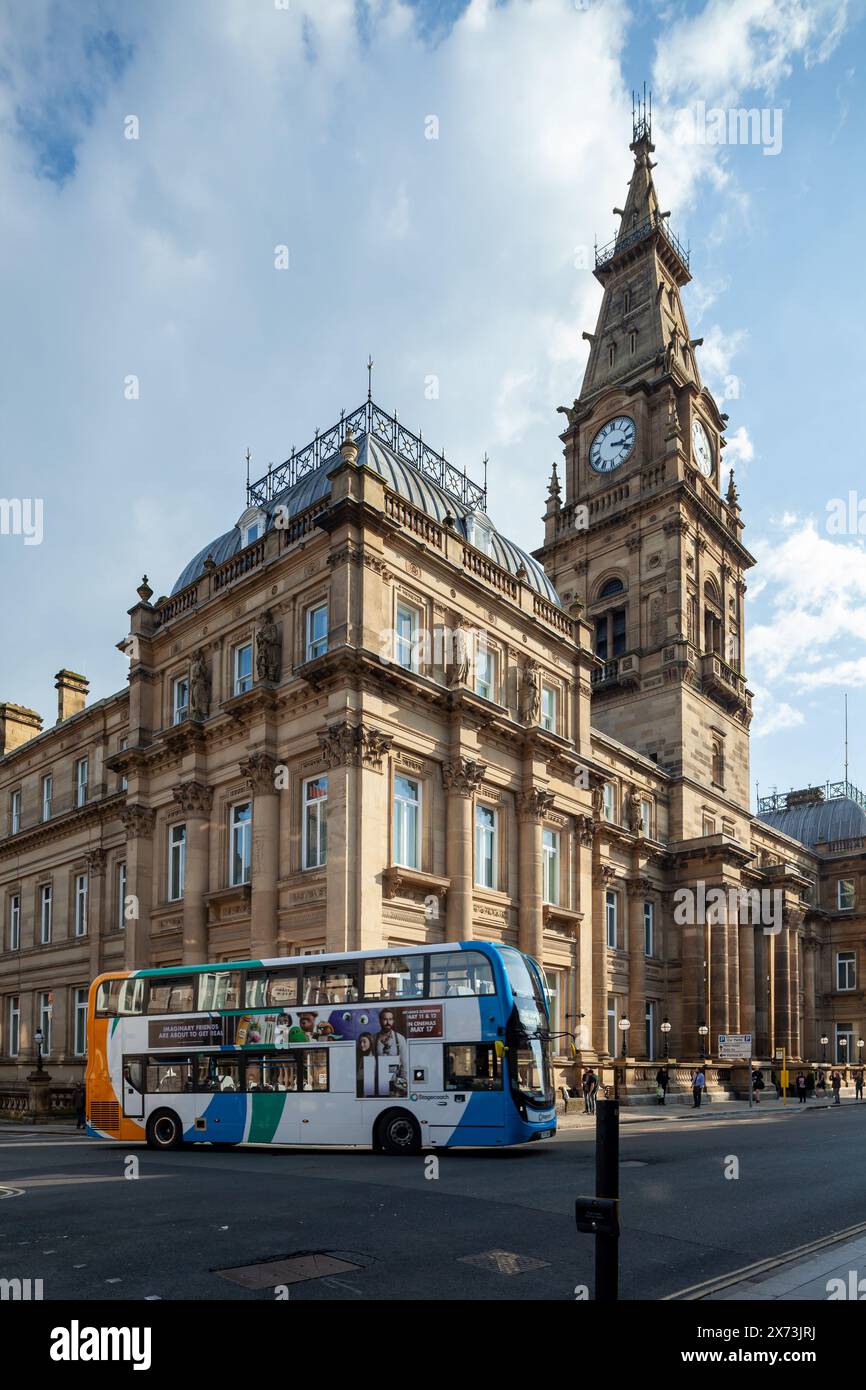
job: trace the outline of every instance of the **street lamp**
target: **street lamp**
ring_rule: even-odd
[[[42,1044],[44,1040],[44,1036],[41,1029],[37,1029],[34,1035],[34,1039],[37,1045],[37,1072],[41,1073],[43,1069]]]
[[[620,1020],[618,1025],[622,1035],[622,1056],[625,1060],[627,1056],[627,1042],[628,1032],[631,1026],[630,1020],[624,1015]]]
[[[705,1040],[709,1032],[708,1026],[704,1023],[699,1025],[698,1032],[701,1040],[700,1045],[702,1062],[706,1057],[706,1045]]]
[[[825,1034],[823,1034],[819,1040],[822,1047],[822,1065],[826,1065],[826,1049],[829,1042],[829,1037]]]
[[[660,1026],[660,1030],[664,1036],[665,1054],[665,1059],[669,1059],[669,1054],[668,1037],[671,1031],[672,1026],[668,1018],[666,1016]]]
[[[838,1037],[838,1047],[841,1053],[841,1064],[845,1066],[847,1055],[848,1040],[847,1035],[843,1034]]]

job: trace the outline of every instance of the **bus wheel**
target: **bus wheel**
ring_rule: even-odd
[[[374,1149],[390,1155],[417,1155],[422,1148],[420,1127],[412,1114],[402,1109],[388,1112],[379,1119],[374,1134]]]
[[[179,1148],[183,1141],[183,1133],[181,1124],[177,1116],[174,1112],[164,1110],[158,1112],[151,1116],[147,1124],[146,1133],[147,1143],[150,1148],[163,1151],[173,1150]]]

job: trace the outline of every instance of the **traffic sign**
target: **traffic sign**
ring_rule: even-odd
[[[752,1059],[752,1034],[728,1034],[719,1036],[719,1043],[718,1056],[720,1060]]]

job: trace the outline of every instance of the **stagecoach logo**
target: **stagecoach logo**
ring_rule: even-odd
[[[80,1327],[78,1320],[72,1320],[70,1327],[55,1327],[51,1333],[50,1358],[55,1361],[132,1361],[134,1371],[147,1370],[151,1367],[151,1329],[135,1327]]]

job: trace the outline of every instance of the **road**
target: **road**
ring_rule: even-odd
[[[42,1278],[45,1299],[274,1299],[277,1281],[265,1270],[262,1289],[244,1288],[215,1271],[313,1252],[326,1252],[351,1266],[289,1285],[290,1299],[574,1299],[577,1285],[592,1285],[593,1239],[575,1232],[573,1198],[594,1192],[594,1133],[563,1130],[551,1141],[508,1151],[460,1151],[438,1154],[438,1177],[427,1177],[430,1156],[395,1160],[363,1151],[251,1149],[220,1152],[201,1147],[164,1155],[73,1135],[4,1130],[0,1138],[0,1278]],[[863,1177],[866,1104],[737,1118],[711,1117],[623,1125],[621,1297],[653,1300],[866,1219],[866,1182]],[[539,1263],[521,1270],[502,1256],[473,1263],[493,1250]],[[126,1178],[130,1154],[138,1160],[138,1177]],[[740,1177],[727,1179],[734,1158]]]

